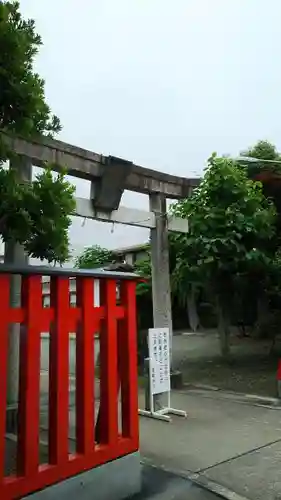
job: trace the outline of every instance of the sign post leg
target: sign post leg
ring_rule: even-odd
[[[170,335],[169,328],[154,328],[149,330],[148,344],[149,352],[149,357],[145,361],[147,380],[145,396],[145,410],[139,408],[139,414],[145,416],[170,422],[171,420],[170,414],[187,417],[186,411],[171,408],[170,393],[170,350],[169,345]],[[167,396],[167,406],[164,405],[160,408],[155,408],[154,400],[154,396],[159,394]]]

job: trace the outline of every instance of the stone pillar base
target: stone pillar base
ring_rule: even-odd
[[[140,492],[141,488],[141,469],[140,456],[139,451],[113,461],[73,477],[23,498],[22,500],[78,500],[93,500],[124,500]]]
[[[182,372],[178,371],[174,371],[170,373],[171,389],[182,389],[183,387],[183,377]]]

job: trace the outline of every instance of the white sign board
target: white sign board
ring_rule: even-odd
[[[169,328],[151,328],[148,333],[148,342],[150,365],[150,388],[152,395],[168,392],[170,392],[170,362],[169,339]]]

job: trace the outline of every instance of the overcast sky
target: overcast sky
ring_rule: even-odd
[[[79,0],[21,0],[21,9],[24,15],[35,19],[37,28],[45,43],[36,62],[37,69],[46,80],[47,99],[53,110],[61,118],[63,129],[60,139],[105,155],[109,154],[122,157],[144,166],[183,176],[200,175],[206,159],[213,152],[236,154],[259,139],[270,139],[281,149],[281,124],[280,115],[281,93],[281,0]],[[148,237],[147,231],[124,226],[115,226],[94,222],[75,219],[71,231],[71,243],[79,250],[85,245],[98,244],[112,248],[144,242]],[[126,192],[121,202],[125,205],[138,208],[149,207],[146,196]],[[77,196],[89,196],[89,187],[86,182],[78,181]]]

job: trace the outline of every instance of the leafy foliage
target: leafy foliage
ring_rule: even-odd
[[[62,127],[57,116],[51,114],[50,109],[45,100],[44,80],[33,70],[34,59],[42,42],[40,37],[35,30],[35,23],[33,19],[24,20],[19,10],[19,2],[0,1],[0,90],[0,129],[27,136],[58,133]]]
[[[281,173],[281,157],[275,145],[265,140],[260,140],[253,146],[244,151],[241,152],[241,156],[256,159],[260,159],[260,162],[254,162],[244,161],[247,169],[248,175],[251,178],[256,177],[261,171],[265,172],[266,171]]]
[[[80,256],[77,257],[75,261],[75,267],[82,268],[86,268],[90,269],[104,266],[109,264],[113,262],[115,258],[113,252],[109,250],[98,245],[94,245],[85,249]]]
[[[227,157],[221,158],[211,157],[202,182],[189,199],[183,200],[173,205],[171,212],[175,215],[189,219],[190,234],[169,233],[169,249],[173,307],[173,313],[178,305],[186,307],[187,299],[193,292],[200,302],[203,296],[207,303],[217,311],[217,318],[225,331],[230,320],[238,326],[256,323],[256,332],[262,324],[270,337],[280,323],[275,320],[281,307],[281,273],[280,228],[279,220],[281,211],[280,196],[280,156],[275,146],[266,141],[260,141],[243,154],[262,161],[251,163],[247,158],[236,163]],[[142,275],[147,277],[147,281],[138,285],[138,300],[145,301],[151,300],[151,282],[150,261],[138,263]],[[258,304],[263,300],[269,304],[269,316],[260,316]],[[147,309],[147,305],[141,309],[143,317]],[[227,352],[226,346],[221,343],[223,353]],[[262,160],[272,160],[269,164]]]
[[[44,172],[38,175],[32,185],[25,185],[25,207],[27,208],[29,219],[28,238],[25,239],[24,244],[26,250],[29,255],[42,259],[42,256],[50,262],[55,261],[63,262],[69,258],[69,243],[68,230],[71,224],[71,219],[70,215],[74,213],[75,205],[74,195],[75,187],[65,180],[65,172],[60,172],[54,179],[50,165]]]
[[[200,274],[200,278],[212,282],[212,287],[219,288],[221,283],[217,279],[247,270],[251,265],[256,266],[263,265],[267,258],[263,248],[263,243],[274,236],[274,225],[276,214],[274,206],[262,193],[262,185],[247,178],[244,168],[227,158],[218,158],[213,155],[200,185],[188,199],[179,201],[173,208],[174,214],[178,216],[188,218],[190,225],[190,233],[186,235],[182,234],[177,236],[177,273],[186,279],[186,272]]]
[[[42,42],[40,37],[35,30],[35,24],[33,20],[24,20],[19,10],[19,2],[0,1],[0,126],[0,234],[5,242],[12,240],[23,244],[27,253],[32,256],[50,261],[64,262],[68,257],[68,230],[75,207],[74,188],[65,178],[66,172],[62,170],[57,177],[53,177],[50,166],[31,184],[23,183],[18,176],[18,171],[14,167],[7,171],[4,167],[4,162],[9,159],[15,163],[20,160],[7,148],[2,132],[10,134],[18,134],[27,138],[46,135],[50,136],[60,131],[61,125],[58,117],[52,114],[45,98],[45,83],[33,69],[34,59]]]
[[[133,270],[143,278],[143,281],[141,281],[137,283],[137,288],[136,292],[138,296],[148,295],[152,293],[152,284],[151,267],[151,263],[150,259],[147,259],[139,261],[136,262]]]
[[[55,179],[49,167],[42,173],[38,175],[32,184],[22,184],[17,180],[16,172],[12,169],[8,170],[0,169],[0,195],[1,199],[0,210],[0,233],[5,243],[10,240],[17,241],[24,245],[26,252],[33,257],[49,260],[48,262],[57,261],[61,263],[68,259],[69,253],[68,229],[71,223],[70,215],[74,213],[75,201],[73,196],[75,188],[65,180],[63,171]]]
[[[276,210],[272,202],[264,196],[261,183],[250,180],[244,167],[227,158],[219,158],[214,155],[210,159],[203,179],[198,188],[194,190],[190,198],[180,201],[173,206],[172,210],[175,215],[189,219],[190,230],[189,234],[179,234],[174,238],[177,250],[177,261],[173,281],[180,294],[191,280],[208,288],[211,296],[215,298],[221,327],[221,332],[224,336],[223,353],[228,354],[228,346],[226,341],[227,323],[230,305],[235,291],[242,283],[248,272],[260,277],[270,262],[270,255],[267,250],[269,241],[275,236],[275,230]]]
[[[273,251],[277,251],[277,249],[281,244],[281,195],[280,197],[281,189],[281,156],[274,145],[267,141],[258,141],[257,144],[242,153],[243,155],[260,160],[260,161],[252,163],[247,160],[244,164],[247,171],[248,176],[253,179],[261,181],[263,185],[263,192],[265,196],[272,199],[276,208],[278,213],[278,217],[276,221],[276,232],[275,239],[270,244]]]

